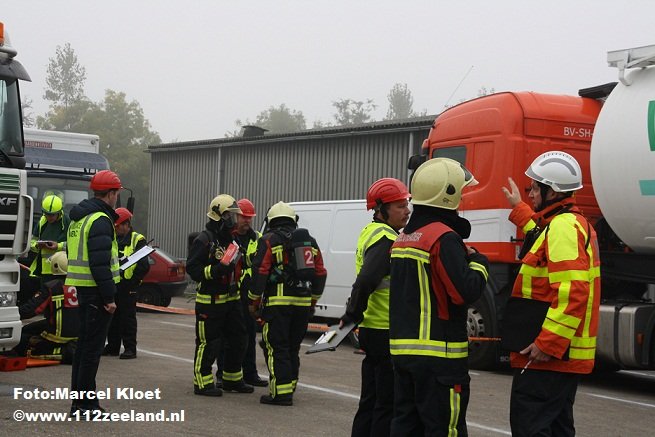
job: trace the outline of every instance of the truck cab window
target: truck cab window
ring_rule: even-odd
[[[455,146],[435,149],[432,151],[431,158],[449,158],[458,161],[460,164],[465,165],[466,157],[466,146],[462,145],[463,146]]]

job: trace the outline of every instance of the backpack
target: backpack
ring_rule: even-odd
[[[289,267],[291,276],[298,281],[313,281],[315,278],[315,269],[312,239],[307,229],[302,228],[298,228],[291,232],[291,237],[285,244],[289,258]]]

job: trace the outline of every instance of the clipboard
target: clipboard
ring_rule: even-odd
[[[147,256],[151,253],[155,251],[155,249],[151,247],[146,245],[126,258],[125,257],[120,259],[120,270],[124,271],[128,268],[136,263],[143,258]]]
[[[354,328],[355,324],[352,322],[347,323],[341,328],[337,325],[330,326],[328,331],[324,333],[316,340],[315,344],[306,351],[306,354],[310,354],[329,350],[334,351],[343,341]]]
[[[527,347],[534,341],[541,331],[550,303],[532,299],[512,297],[507,301],[501,332],[501,347],[506,350],[515,352],[519,352]]]

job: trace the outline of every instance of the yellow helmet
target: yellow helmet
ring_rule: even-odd
[[[213,199],[210,204],[208,210],[207,217],[214,221],[218,222],[222,220],[222,217],[225,212],[232,212],[241,214],[241,211],[237,204],[236,200],[231,196],[227,194],[220,194]]]
[[[53,275],[66,275],[67,273],[68,261],[67,256],[65,251],[59,251],[52,255],[48,260],[51,265]]]
[[[63,202],[61,198],[53,194],[51,194],[44,197],[42,203],[42,209],[43,213],[48,214],[56,214],[63,210]]]
[[[280,201],[269,208],[267,215],[267,220],[270,224],[270,221],[276,218],[285,217],[293,219],[295,221],[297,221],[297,217],[294,209],[287,203]]]
[[[413,176],[411,183],[411,188],[412,204],[417,205],[422,205],[452,210],[457,209],[460,203],[462,195],[462,189],[467,186],[472,186],[478,183],[470,172],[462,165],[457,161],[447,158],[435,158],[427,161],[420,165]]]

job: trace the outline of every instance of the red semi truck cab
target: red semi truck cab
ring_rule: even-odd
[[[593,193],[589,163],[591,141],[595,123],[601,108],[601,103],[591,98],[523,92],[503,92],[468,101],[444,111],[435,121],[427,139],[423,145],[423,151],[427,158],[446,157],[455,159],[462,163],[474,174],[479,184],[466,190],[460,208],[461,214],[471,221],[473,230],[468,243],[487,255],[492,263],[515,263],[522,235],[507,219],[511,209],[500,187],[508,186],[507,178],[512,177],[519,187],[528,191],[530,182],[524,172],[536,157],[547,150],[562,150],[576,157],[582,167],[584,188],[576,193],[578,204],[594,224],[600,217],[600,211]]]

